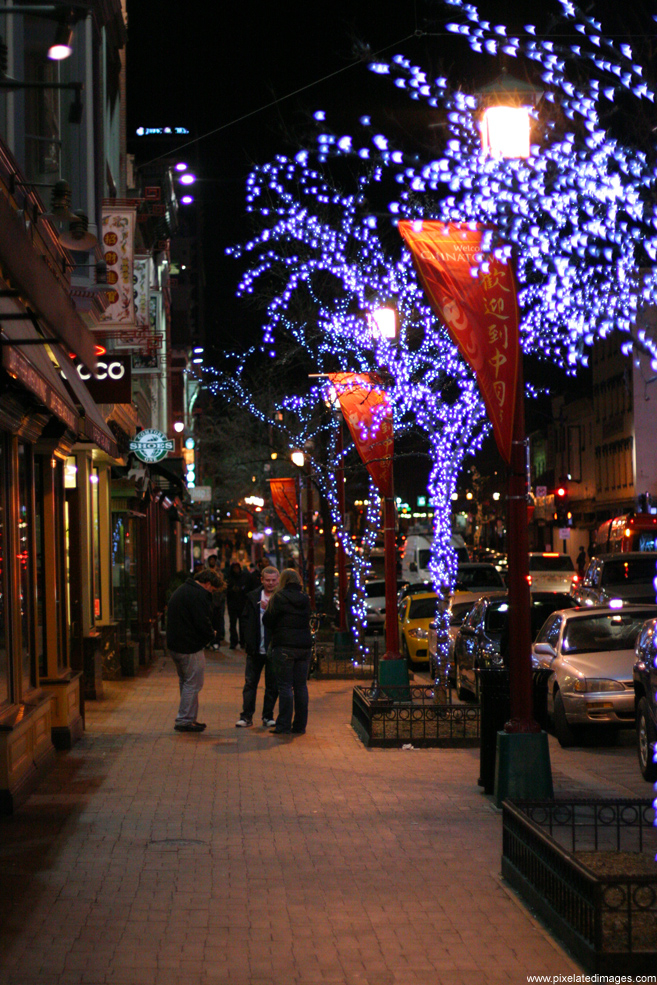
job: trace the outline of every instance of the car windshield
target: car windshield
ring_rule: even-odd
[[[428,569],[430,560],[431,553],[430,549],[419,549],[418,552],[418,568],[421,570]]]
[[[373,580],[364,584],[366,598],[372,598],[385,597],[385,580]],[[404,583],[403,581],[399,580],[397,582],[397,591],[400,590]]]
[[[657,571],[654,557],[646,557],[628,560],[616,559],[605,561],[602,574],[602,585],[652,584]]]
[[[428,598],[412,599],[408,616],[409,620],[426,619],[434,619],[436,611],[437,597]]]
[[[456,590],[467,591],[474,589],[482,589],[504,587],[504,582],[498,571],[491,565],[484,564],[479,566],[465,567],[459,566],[457,570]]]
[[[654,610],[642,612],[602,613],[568,620],[562,644],[562,653],[569,654],[633,649],[639,632],[644,622],[654,616]]]
[[[470,610],[474,603],[470,601],[468,602],[458,603],[452,604],[450,616],[450,625],[455,626],[460,626]]]
[[[488,608],[485,619],[485,628],[488,633],[493,634],[501,634],[504,630],[507,624],[509,607],[508,601],[503,601],[491,604]]]
[[[569,572],[574,571],[574,567],[572,559],[567,555],[560,555],[541,554],[537,555],[531,555],[529,561],[529,567],[530,571],[545,572]]]

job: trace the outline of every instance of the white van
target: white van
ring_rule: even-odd
[[[402,579],[411,583],[428,581],[432,580],[429,565],[431,553],[431,545],[429,540],[422,536],[411,535],[406,538],[402,560]],[[466,562],[470,560],[465,543],[460,535],[456,534],[450,538],[450,543],[456,552],[459,563]]]

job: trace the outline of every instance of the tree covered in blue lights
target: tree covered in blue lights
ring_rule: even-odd
[[[232,253],[248,261],[239,288],[241,295],[266,297],[262,353],[284,368],[292,352],[308,354],[307,372],[318,374],[346,371],[378,372],[392,407],[396,437],[410,431],[421,434],[428,444],[431,463],[429,494],[434,517],[431,570],[436,588],[446,600],[455,581],[456,559],[450,543],[452,498],[464,459],[477,450],[487,429],[485,411],[472,375],[446,332],[427,305],[410,258],[386,216],[382,222],[370,206],[379,197],[386,170],[368,165],[344,171],[341,182],[309,152],[290,158],[280,156],[268,164],[254,169],[248,180],[247,208],[259,218],[255,236]],[[330,388],[321,376],[317,379],[298,378],[277,409],[287,421],[292,414],[300,441],[318,434],[318,408],[324,405]],[[401,333],[397,342],[383,338],[372,328],[372,311],[383,305],[395,305]],[[240,374],[230,372],[217,383],[220,390],[246,404],[256,403],[238,383]],[[335,468],[326,472],[325,494],[335,507]],[[370,490],[369,501],[379,503],[375,491]],[[361,596],[360,617],[365,615]]]
[[[322,158],[353,155],[394,171],[399,192],[387,204],[391,216],[489,224],[493,228],[485,248],[514,253],[519,281],[523,347],[571,369],[587,361],[587,348],[616,329],[626,333],[625,352],[635,345],[657,356],[657,347],[643,325],[643,311],[657,300],[657,212],[657,159],[653,127],[655,94],[629,44],[606,36],[600,23],[569,0],[556,0],[549,34],[542,36],[530,23],[518,34],[481,16],[476,6],[461,0],[442,0],[449,20],[444,29],[462,40],[498,74],[501,60],[532,70],[541,94],[533,111],[532,150],[529,159],[495,160],[482,154],[478,112],[481,99],[460,89],[460,80],[436,77],[402,55],[369,65],[372,71],[388,78],[411,99],[426,105],[428,126],[434,123],[445,138],[435,156],[406,152],[364,116],[357,135],[332,132],[324,125],[317,144]]]

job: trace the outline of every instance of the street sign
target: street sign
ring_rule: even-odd
[[[147,463],[155,463],[165,458],[169,451],[173,451],[175,447],[175,442],[171,440],[161,431],[154,429],[144,429],[137,434],[134,440],[130,442],[129,448],[136,456],[141,461]]]
[[[194,502],[212,502],[212,487],[206,486],[197,486],[189,488],[190,499]]]
[[[567,527],[565,528],[559,528],[559,538],[563,540],[569,540],[571,536],[571,529]]]

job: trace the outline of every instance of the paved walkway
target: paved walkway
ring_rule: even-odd
[[[57,767],[14,818],[0,820],[0,982],[4,985],[211,985],[524,985],[528,974],[572,974],[582,971],[500,880],[501,817],[477,786],[477,750],[367,751],[349,728],[351,684],[342,681],[312,682],[309,730],[305,736],[275,738],[259,727],[241,731],[233,727],[241,706],[243,654],[212,653],[200,709],[209,729],[200,736],[172,731],[178,685],[171,662],[161,658],[139,679],[107,684],[107,698],[88,707],[86,736],[71,752],[59,755]],[[552,744],[555,781],[560,792],[650,796],[650,787],[640,779],[633,749],[626,743],[615,749],[564,751]]]

